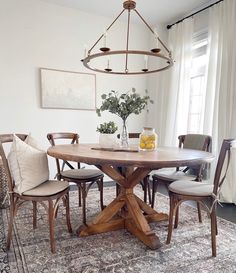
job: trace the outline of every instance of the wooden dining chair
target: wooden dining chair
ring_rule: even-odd
[[[152,202],[151,206],[153,209],[155,202],[155,197],[157,190],[159,184],[161,183],[165,185],[168,191],[168,187],[173,181],[180,180],[189,180],[202,181],[202,177],[206,178],[208,174],[209,170],[209,164],[203,164],[189,167],[170,169],[161,169],[157,171],[152,177]],[[196,134],[189,134],[185,135],[181,135],[178,137],[179,143],[179,148],[192,149],[197,150],[201,150],[209,152],[211,151],[212,142],[212,138],[208,135]],[[199,222],[202,222],[200,203],[197,204]],[[175,229],[178,224],[178,217],[179,211],[177,210],[177,214],[175,220]]]
[[[149,177],[151,176],[147,175],[141,182],[140,180],[140,184],[144,192],[144,197],[143,199],[146,204],[147,202],[147,197],[148,195],[148,200],[150,205],[152,202],[151,197],[151,193]],[[129,139],[139,139],[140,133],[129,133]],[[120,185],[116,184],[116,190],[117,196],[119,191],[119,186]],[[120,139],[120,134],[119,135],[118,133],[117,138]]]
[[[56,160],[57,172],[56,176],[58,180],[64,180],[75,183],[77,185],[78,189],[79,202],[79,206],[81,206],[81,195],[82,197],[82,205],[83,223],[86,224],[86,200],[89,190],[94,183],[96,183],[100,192],[100,203],[101,211],[104,207],[103,202],[103,182],[104,174],[100,170],[94,169],[80,168],[80,163],[77,163],[77,168],[75,168],[70,162],[57,159]],[[51,133],[47,134],[47,138],[52,146],[56,145],[56,141],[63,140],[70,141],[70,144],[79,144],[79,135],[75,133],[61,132],[57,133]],[[65,169],[66,165],[68,168],[67,170]]]
[[[230,160],[230,154],[231,146],[234,145],[235,147],[236,140],[224,140],[222,144],[216,168],[215,173],[214,180],[214,184],[204,182],[200,183],[193,181],[180,180],[174,182],[169,185],[170,204],[169,215],[169,221],[167,241],[166,243],[169,244],[171,240],[173,225],[173,218],[181,203],[182,203],[188,200],[193,200],[201,203],[207,211],[210,217],[211,221],[211,234],[212,256],[216,257],[216,236],[218,232],[217,229],[217,222],[216,211],[217,203],[219,199],[219,195],[221,188],[226,176]],[[227,161],[225,160],[227,156]]]
[[[37,186],[20,194],[16,191],[15,182],[12,178],[5,152],[3,146],[7,143],[13,142],[13,134],[0,134],[0,156],[2,160],[5,171],[8,184],[8,191],[10,198],[10,218],[8,224],[7,247],[9,251],[12,238],[13,224],[19,208],[26,202],[32,202],[33,206],[33,229],[37,228],[37,203],[41,204],[46,210],[48,214],[49,227],[50,235],[50,240],[51,252],[55,254],[56,248],[55,249],[54,229],[54,225],[55,215],[59,205],[59,201],[63,201],[66,211],[66,218],[68,231],[72,233],[71,223],[70,223],[69,200],[69,183],[65,181],[60,181],[59,183],[55,180],[48,180]],[[23,142],[28,136],[24,134],[17,134],[16,136],[20,138]],[[48,206],[44,203],[48,203]]]

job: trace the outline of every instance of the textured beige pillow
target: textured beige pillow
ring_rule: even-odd
[[[14,136],[12,145],[11,150],[8,156],[8,161],[12,176],[15,182],[15,191],[21,194],[28,190],[32,189],[49,179],[49,170],[48,165],[47,154],[41,150],[35,148],[29,145],[20,139],[16,136]],[[30,142],[28,138],[28,144]]]
[[[31,135],[30,133],[26,138],[24,142],[31,146],[32,147],[40,151],[44,151],[43,150],[38,143],[37,140],[34,139]]]

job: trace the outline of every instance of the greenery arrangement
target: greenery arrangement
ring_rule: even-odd
[[[100,116],[102,111],[109,111],[109,112],[118,116],[122,119],[123,123],[122,131],[121,136],[121,147],[125,148],[129,146],[128,139],[128,132],[127,128],[126,123],[127,118],[132,114],[136,114],[137,115],[141,113],[143,109],[147,106],[149,102],[153,104],[153,102],[148,95],[146,89],[146,93],[147,94],[142,97],[138,94],[134,88],[133,88],[131,92],[123,93],[120,96],[117,91],[112,90],[108,95],[104,94],[103,93],[101,97],[102,99],[102,103],[101,107],[96,109],[96,113]]]
[[[153,103],[153,102],[147,94],[147,89],[146,91],[146,95],[142,97],[138,94],[134,88],[133,88],[131,92],[124,93],[120,95],[115,91],[113,89],[108,95],[106,94],[102,94],[101,99],[102,97],[102,103],[101,107],[96,109],[96,113],[100,116],[102,111],[109,111],[109,112],[117,115],[122,118],[123,122],[125,123],[130,114],[135,114],[137,115],[141,113],[143,109],[147,106],[148,102]]]
[[[118,128],[113,121],[111,121],[107,123],[105,122],[102,124],[101,124],[98,126],[96,131],[97,131],[103,134],[114,134],[118,129]]]

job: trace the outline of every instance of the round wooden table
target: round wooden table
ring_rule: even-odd
[[[175,147],[160,147],[155,151],[147,152],[134,150],[126,151],[109,151],[99,150],[98,144],[75,144],[71,145],[57,145],[49,148],[47,153],[51,156],[59,159],[78,162],[82,162],[87,164],[94,165],[110,177],[120,185],[120,193],[102,212],[101,211],[91,223],[82,226],[77,230],[78,236],[83,236],[105,232],[121,229],[126,229],[142,241],[146,245],[152,249],[157,249],[161,246],[158,236],[150,229],[149,222],[163,221],[168,219],[168,215],[163,213],[158,212],[149,206],[133,193],[133,189],[141,180],[153,170],[169,167],[176,167],[196,165],[205,162],[211,162],[214,158],[211,153],[196,150],[173,148]]]

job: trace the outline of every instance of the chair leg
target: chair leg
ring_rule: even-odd
[[[103,198],[103,178],[102,178],[98,180],[97,183],[100,193],[100,205],[102,211],[104,209]]]
[[[197,203],[198,217],[200,223],[202,223],[202,219],[201,210],[201,205],[198,201]]]
[[[144,198],[143,199],[146,204],[147,202],[147,185],[146,176],[141,183],[143,190],[144,194]]]
[[[72,230],[70,218],[70,213],[69,198],[69,191],[64,197],[63,202],[64,200],[66,211],[66,219],[68,231],[70,233],[72,233]]]
[[[155,200],[155,195],[157,190],[158,180],[153,179],[152,186],[152,194],[151,203],[151,207],[154,208]]]
[[[59,208],[59,204],[56,208],[54,215],[55,219],[57,218]],[[58,199],[59,199],[58,197],[57,201],[58,203]],[[66,205],[64,204],[63,204],[64,206]]]
[[[153,203],[152,202],[152,198],[151,194],[150,183],[149,178],[147,178],[147,186],[148,194],[149,204]]]
[[[81,183],[82,203],[82,214],[83,222],[86,226],[86,198],[87,194],[86,189],[86,185],[83,183]]]
[[[14,197],[11,196],[10,201],[10,218],[8,224],[8,231],[7,240],[6,249],[9,250],[10,248],[12,237],[13,226],[15,214],[16,214],[15,211],[15,202]]]
[[[216,257],[216,228],[217,230],[216,225],[216,205],[214,204],[212,211],[210,217],[211,215],[211,238],[212,252],[212,256],[215,257]]]
[[[215,221],[216,231],[216,235],[218,235],[218,231],[217,220],[217,216],[215,212]]]
[[[33,205],[33,229],[36,229],[37,227],[37,202],[36,201],[32,201]]]
[[[82,206],[81,197],[81,189],[78,185],[78,197],[79,199],[78,202],[80,208]]]
[[[48,215],[49,224],[50,240],[51,252],[54,253],[55,253],[55,242],[54,233],[55,235],[54,226],[54,214],[53,201],[51,200],[49,200]]]
[[[169,216],[168,232],[166,244],[170,244],[171,239],[172,235],[173,225],[173,221],[175,206],[174,196],[170,194],[170,201]]]
[[[179,205],[176,209],[175,217],[174,228],[177,229],[179,220]]]

